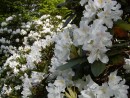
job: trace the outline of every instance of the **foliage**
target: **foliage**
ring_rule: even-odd
[[[55,15],[59,15],[63,16],[69,11],[66,8],[60,9],[57,8],[57,4],[61,2],[63,2],[63,0],[23,0],[25,1],[21,0],[1,0],[0,7],[0,21],[2,21],[7,17],[13,15],[23,14],[22,15],[22,17],[25,17],[31,20],[31,18],[36,19],[34,18],[39,18],[41,16],[45,14]]]

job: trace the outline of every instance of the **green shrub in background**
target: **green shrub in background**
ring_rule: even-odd
[[[39,17],[42,15],[46,14],[55,15],[60,15],[64,16],[67,11],[68,13],[68,10],[66,8],[58,9],[57,6],[59,3],[64,2],[64,0],[1,0],[0,3],[1,1],[0,6],[0,21],[2,21],[6,17],[10,16],[14,14],[16,15],[17,14],[22,14],[23,16],[24,17],[28,19]]]

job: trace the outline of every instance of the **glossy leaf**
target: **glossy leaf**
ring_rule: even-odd
[[[65,64],[58,67],[56,68],[59,70],[65,70],[74,66],[78,64],[81,64],[87,61],[87,59],[85,58],[75,58],[77,59],[73,59],[69,61],[67,61],[69,62]]]
[[[110,61],[112,64],[113,65],[123,65],[124,63],[124,57],[121,55],[116,55],[112,57],[111,57]]]
[[[126,22],[122,20],[118,20],[116,23],[117,27],[118,26],[124,30],[125,30],[129,31],[130,29],[130,24],[129,24]]]
[[[66,2],[64,2],[59,4],[58,3],[57,8],[60,8],[66,5]]]
[[[63,28],[67,26],[73,19],[75,15],[76,14],[71,14],[71,16],[67,19],[63,25]]]
[[[105,64],[100,61],[95,61],[91,66],[91,70],[93,75],[96,77],[98,76],[105,70],[106,66]]]
[[[119,48],[119,47],[118,45],[119,45],[121,44],[116,44],[115,47],[114,49],[114,47],[109,50],[108,50],[106,54],[110,57],[110,56],[114,56],[118,54],[121,54],[123,51],[123,49]],[[115,48],[118,47],[118,48],[119,49]]]

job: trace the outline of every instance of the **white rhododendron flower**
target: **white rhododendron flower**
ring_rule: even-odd
[[[85,10],[83,12],[84,17],[89,19],[93,19],[91,18],[95,17],[95,15],[97,11],[96,5],[95,7],[94,5],[94,1],[90,0],[88,0],[88,4],[85,5]]]
[[[94,5],[98,8],[103,8],[106,2],[104,2],[108,0],[94,0]]]
[[[96,91],[96,98],[111,98],[109,97],[113,96],[113,92],[112,91],[108,85],[107,83],[103,83],[102,86],[98,87]]]
[[[126,69],[126,73],[130,73],[130,59],[125,59],[125,66],[124,64],[123,68]]]
[[[25,73],[23,77],[21,77],[21,78],[23,82],[22,87],[23,87],[23,91],[20,93],[23,95],[22,98],[27,98],[32,94],[31,89],[32,85],[30,80],[27,74]]]
[[[80,3],[82,7],[87,1],[88,3],[88,0],[87,0],[81,0]]]
[[[70,50],[72,43],[72,41],[70,37],[70,33],[69,30],[65,29],[65,30],[57,35],[56,34],[54,38],[53,36],[54,41],[56,42],[54,52],[54,56],[51,60],[51,63],[52,67],[50,69],[51,72],[55,72],[53,71],[59,66],[66,63],[66,59],[67,61],[70,57],[69,58],[70,54]]]
[[[75,46],[82,45],[87,41],[89,40],[89,35],[90,37],[89,33],[90,35],[89,31],[90,33],[90,27],[88,26],[88,22],[82,21],[80,23],[80,28],[75,27],[73,33],[73,42]]]
[[[7,22],[13,20],[13,18],[15,17],[11,16],[7,18],[6,19]]]
[[[127,88],[128,90],[129,86],[125,85],[125,79],[123,79],[119,76],[117,76],[117,71],[114,71],[116,72],[112,72],[109,76],[109,79],[108,84],[111,89],[111,91],[112,91],[114,96],[116,97],[114,98],[128,98],[127,94],[128,94]]]
[[[64,92],[65,92],[66,84],[65,85],[65,80],[61,77],[57,77],[57,78],[53,84],[49,83],[47,87],[46,88],[49,93],[48,94],[48,98],[62,98],[65,96],[61,93]]]
[[[7,25],[7,23],[6,22],[2,22],[1,25],[2,27]]]
[[[32,83],[40,83],[42,79],[43,81],[44,78],[44,73],[33,71],[32,70],[31,79]]]
[[[72,41],[70,37],[70,31],[66,29],[62,32],[58,34],[60,35],[57,35],[55,42],[56,42],[55,49],[54,48],[55,58],[56,56],[59,60],[63,61],[67,61],[65,60],[69,59],[70,52],[70,48],[72,43]]]
[[[1,91],[1,92],[0,96],[1,94],[5,94],[9,95],[11,93],[12,89],[11,87],[7,87],[7,85],[5,83]]]
[[[110,73],[108,82],[103,83],[101,86],[100,86],[94,82],[91,78],[92,77],[86,77],[86,81],[89,80],[88,84],[84,86],[84,88],[85,89],[81,90],[81,96],[80,94],[79,98],[112,98],[110,97],[114,96],[114,98],[128,98],[127,93],[128,95],[128,93],[127,89],[130,88],[126,85],[125,84],[125,80],[124,80],[119,76],[117,76],[117,71]]]

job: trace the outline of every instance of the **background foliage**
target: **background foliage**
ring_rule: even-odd
[[[27,19],[35,18],[40,16],[44,14],[58,15],[62,15],[64,16],[67,11],[67,9],[66,8],[60,9],[57,8],[57,4],[62,3],[60,2],[64,2],[64,0],[0,0],[1,4],[0,2],[0,20],[1,22],[4,18],[14,14],[22,14],[24,18],[25,17]]]

